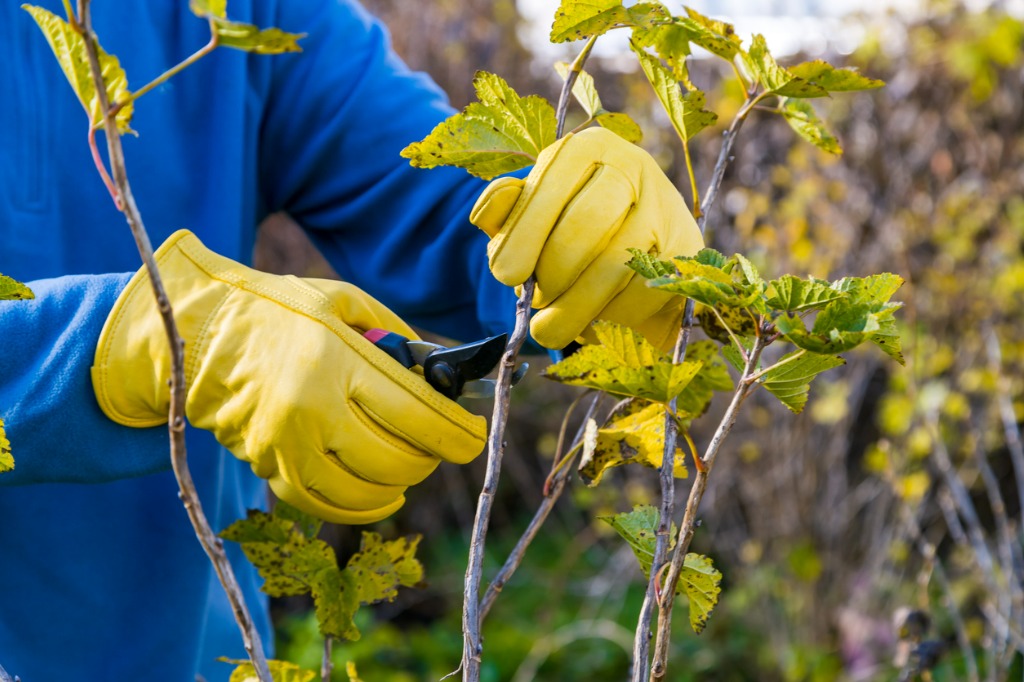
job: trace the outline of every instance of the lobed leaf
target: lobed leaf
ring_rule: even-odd
[[[657,57],[651,55],[631,40],[631,46],[638,59],[643,70],[681,140],[686,143],[702,130],[717,121],[717,114],[704,109],[705,97],[703,92],[695,90],[683,94],[679,84],[672,72],[660,63]]]
[[[398,586],[411,587],[421,583],[423,576],[423,566],[414,556],[421,538],[417,535],[385,542],[380,534],[372,532],[363,532],[360,551],[351,558],[346,566],[345,572],[354,578],[359,602],[365,604],[381,601],[392,601],[397,595]]]
[[[743,54],[743,59],[755,80],[763,86],[766,92],[784,97],[799,98],[810,98],[827,96],[828,91],[821,86],[803,79],[797,76],[778,64],[770,53],[763,35],[758,34],[753,37],[751,46],[748,52]]]
[[[706,556],[687,552],[680,574],[677,593],[684,592],[688,599],[690,625],[696,634],[701,634],[711,613],[719,601],[722,575],[714,566],[710,558]]]
[[[823,307],[830,302],[843,296],[843,292],[836,289],[829,282],[812,277],[806,280],[792,275],[787,274],[769,283],[766,303],[772,310],[789,312],[811,310]]]
[[[885,353],[902,365],[905,365],[905,359],[902,353],[901,337],[900,337],[895,318],[891,317],[879,319],[879,328],[871,338],[870,340],[878,346]]]
[[[745,308],[722,307],[714,310],[704,305],[698,305],[696,311],[696,316],[704,332],[712,339],[726,345],[731,344],[732,340],[729,331],[734,335],[741,337],[753,337],[757,332],[758,317]]]
[[[634,29],[632,35],[633,40],[639,47],[648,48],[653,48],[659,57],[666,62],[675,80],[684,83],[688,89],[695,89],[689,78],[689,74],[686,59],[691,53],[690,44],[694,34],[689,28],[676,20],[676,22],[648,27],[639,27]]]
[[[521,97],[499,76],[478,70],[474,82],[479,101],[470,104],[463,111],[438,124],[425,139],[408,145],[401,153],[414,167],[429,168],[440,166],[454,166],[462,168],[474,175],[486,179],[532,165],[543,149],[555,141],[556,119],[554,108],[543,98],[536,96]]]
[[[565,42],[603,34],[609,30],[618,27],[650,26],[657,22],[668,19],[668,13],[660,3],[638,3],[626,8],[620,0],[561,0],[551,28],[550,39],[552,43]]]
[[[34,293],[24,284],[12,278],[0,274],[0,300],[25,300],[34,298]]]
[[[718,56],[731,62],[741,50],[742,41],[736,34],[733,25],[723,21],[712,19],[688,7],[686,9],[688,23],[685,24],[692,34],[692,42]]]
[[[598,321],[592,326],[600,343],[585,346],[562,361],[549,367],[544,374],[547,378],[572,385],[584,386],[627,397],[636,397],[656,402],[666,403],[679,394],[700,370],[700,363],[688,362],[673,364],[670,357],[655,348],[637,332],[627,327],[606,321]]]
[[[665,276],[650,281],[650,286],[683,295],[707,306],[721,306],[737,308],[746,308],[754,304],[761,296],[761,290],[757,285],[744,282],[717,267],[700,263],[697,259],[677,258],[673,260],[679,274]]]
[[[105,126],[87,54],[85,38],[65,20],[43,8],[27,4],[20,6],[31,15],[45,36],[64,74],[85,110],[93,127],[101,129]],[[127,101],[116,114],[115,119],[119,133],[134,133],[129,126],[134,112],[134,103],[128,100],[129,92],[126,75],[117,57],[107,53],[97,44],[101,73],[105,85],[108,100],[111,105],[120,101]]]
[[[789,72],[797,77],[820,86],[829,92],[841,92],[856,91],[879,88],[885,85],[884,81],[864,76],[854,69],[850,68],[837,68],[822,60],[808,61],[789,68]]]
[[[782,113],[787,122],[799,136],[826,152],[837,155],[842,154],[842,149],[838,141],[825,127],[824,123],[819,117],[810,103],[799,100],[787,99],[782,104]]]
[[[627,114],[619,112],[601,112],[595,118],[596,122],[602,127],[620,136],[620,137],[633,144],[637,144],[643,140],[643,132],[639,125]]]
[[[311,682],[316,678],[317,672],[302,669],[297,665],[284,661],[269,659],[267,662],[273,682]],[[230,677],[228,682],[259,682],[259,678],[252,663],[247,660],[239,660],[220,657],[218,661],[232,664],[236,666]]]
[[[661,466],[664,454],[666,409],[662,404],[643,401],[632,401],[625,408],[613,415],[605,425],[597,430],[596,446],[590,456],[582,460],[578,471],[584,483],[591,487],[597,486],[608,469],[633,463],[656,469]],[[685,453],[677,447],[673,469],[674,477],[686,478]]]
[[[212,13],[210,17],[212,28],[218,39],[218,45],[258,54],[278,54],[302,51],[297,41],[306,36],[303,34],[290,33],[274,27],[262,29],[252,24],[232,21]],[[211,5],[218,4],[211,1]]]
[[[676,273],[676,268],[672,261],[665,261],[657,259],[654,255],[645,252],[635,248],[630,248],[626,250],[632,255],[626,265],[642,276],[648,279],[654,279],[665,276],[671,275]]]
[[[818,374],[832,368],[846,364],[844,359],[831,355],[821,355],[807,352],[803,350],[796,350],[784,356],[757,381],[794,413],[800,413],[805,407],[808,397],[810,383]]]
[[[650,505],[635,505],[632,511],[608,516],[597,516],[598,519],[606,522],[622,537],[626,540],[636,556],[645,577],[649,577],[653,561],[656,542],[656,532],[660,517],[660,513],[658,509]],[[674,523],[670,530],[670,549],[674,547],[676,532]]]
[[[870,305],[852,303],[847,299],[839,299],[832,302],[817,316],[812,330],[808,331],[801,318],[788,314],[783,315],[775,320],[776,326],[789,341],[798,347],[813,353],[828,354],[838,354],[849,350],[861,344],[875,334],[880,328],[877,316],[872,313]]]
[[[318,624],[319,630],[322,635],[350,641],[357,641],[362,636],[354,621],[356,612],[361,604],[358,596],[359,588],[353,575],[346,571],[325,568],[312,575],[309,580],[309,591],[313,597],[315,614]]]
[[[14,469],[15,464],[12,453],[10,443],[5,432],[3,419],[0,417],[0,473],[10,471]]]
[[[845,277],[835,282],[831,285],[838,291],[849,294],[856,302],[867,303],[887,303],[893,294],[901,287],[904,282],[903,278],[892,273],[882,273],[862,278],[858,277]]]

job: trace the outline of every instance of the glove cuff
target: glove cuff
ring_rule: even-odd
[[[91,371],[94,391],[100,408],[113,421],[129,427],[150,427],[167,423],[171,369],[170,345],[146,269],[142,267],[131,279],[118,298],[101,331]],[[211,277],[209,265],[228,260],[211,252],[189,231],[181,230],[171,235],[155,252],[155,259],[173,311],[179,334],[185,342],[187,384],[191,383],[203,331],[209,318],[230,292],[232,287]],[[208,267],[199,267],[199,258]]]

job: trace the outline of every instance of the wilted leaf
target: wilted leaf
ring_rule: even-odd
[[[658,403],[647,403],[643,401],[634,401],[622,411],[613,415],[609,421],[597,431],[596,447],[591,457],[581,460],[579,471],[582,481],[589,486],[596,486],[608,469],[628,464],[638,464],[651,468],[659,468],[662,463],[665,444],[664,431],[666,415],[666,408]],[[686,478],[685,452],[677,447],[674,462],[673,473],[676,478]]]
[[[598,389],[609,393],[659,402],[667,402],[680,393],[700,369],[700,363],[685,362],[677,365],[671,362],[671,358],[654,347],[637,332],[627,327],[606,321],[597,321],[593,327],[600,344],[586,345],[565,359],[546,369],[545,376],[559,382]]]
[[[631,46],[638,59],[643,70],[681,140],[686,143],[702,130],[715,123],[718,114],[704,109],[705,99],[704,93],[698,90],[689,91],[684,95],[678,82],[672,72],[662,65],[658,58],[649,54],[632,40]]]
[[[744,54],[744,59],[753,76],[764,88],[767,92],[786,97],[803,98],[823,97],[828,94],[827,90],[819,85],[807,81],[796,76],[778,64],[768,50],[766,42],[762,35],[758,34],[754,36],[748,53]]]
[[[812,277],[806,280],[792,275],[785,275],[769,283],[770,287],[767,292],[767,305],[774,310],[790,312],[808,310],[822,307],[833,300],[843,296],[843,292],[836,290],[829,282]]]
[[[689,618],[692,629],[697,635],[702,632],[712,611],[718,603],[721,590],[720,585],[722,574],[714,567],[710,557],[693,553],[687,553],[679,577],[677,593],[685,593],[689,602]]]
[[[6,472],[12,470],[15,466],[10,443],[6,435],[2,418],[0,418],[0,473]]]
[[[776,363],[777,367],[771,368],[758,380],[767,390],[778,398],[791,412],[800,413],[807,403],[810,382],[820,373],[832,368],[846,364],[844,359],[831,355],[821,355],[798,350],[784,356]],[[789,358],[796,358],[789,362]]]
[[[33,299],[35,294],[24,284],[4,275],[0,274],[0,300],[18,300]]]
[[[704,305],[698,305],[696,311],[696,316],[704,332],[711,338],[723,344],[731,344],[732,340],[728,331],[739,337],[750,337],[756,334],[758,318],[745,308],[722,307],[714,310]]]
[[[367,604],[382,601],[392,601],[397,595],[398,586],[412,587],[421,582],[423,577],[423,567],[414,556],[421,538],[417,535],[385,542],[378,533],[363,531],[360,552],[352,556],[346,565],[345,572],[351,575],[357,590],[359,603]]]
[[[802,63],[788,69],[791,74],[795,76],[816,84],[830,92],[840,92],[866,90],[881,87],[886,83],[882,81],[864,76],[855,70],[848,68],[837,68],[822,60],[817,60]]]
[[[227,0],[190,0],[189,5],[191,11],[196,15],[204,18],[210,16],[223,19],[226,18],[226,10]]]
[[[318,674],[313,671],[303,670],[298,666],[289,662],[270,659],[267,663],[274,682],[312,682]],[[229,682],[260,682],[255,669],[250,661],[232,659],[221,657],[216,660],[237,666],[229,678]]]
[[[88,59],[85,40],[81,34],[70,26],[64,19],[40,7],[24,4],[22,8],[30,14],[39,26],[51,47],[63,72],[86,111],[91,124],[99,129],[104,127],[102,112]],[[112,105],[121,100],[126,100],[129,93],[126,75],[117,58],[108,54],[97,45],[102,77],[105,83],[108,101]],[[135,108],[130,100],[117,113],[115,117],[119,133],[133,133],[129,125]]]
[[[562,0],[554,19],[550,35],[551,42],[555,43],[575,40],[602,34],[613,28],[628,26],[649,26],[660,20],[665,20],[669,16],[664,7],[656,3],[638,3],[628,8],[623,5],[622,0]]]
[[[346,570],[341,572],[335,568],[326,568],[309,577],[309,591],[313,597],[315,613],[321,635],[349,641],[357,641],[362,636],[354,621],[360,602],[355,578]]]
[[[213,29],[218,38],[218,45],[258,54],[277,54],[302,51],[297,41],[306,35],[289,33],[273,27],[262,29],[254,25],[240,22],[231,21],[215,15],[211,19],[213,23]]]
[[[400,154],[416,167],[456,166],[484,179],[532,165],[542,150],[555,141],[556,119],[554,108],[543,98],[536,96],[520,97],[501,77],[478,70],[474,83],[479,101],[470,104],[463,111],[443,121],[422,141],[410,144]]]
[[[819,118],[812,105],[808,102],[799,100],[787,99],[782,105],[782,112],[787,122],[794,131],[803,138],[825,152],[837,155],[842,154],[842,149],[837,139],[826,129],[823,121]]]

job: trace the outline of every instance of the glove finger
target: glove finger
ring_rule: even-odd
[[[397,511],[405,502],[404,494],[382,506],[366,510],[358,510],[341,507],[325,501],[319,496],[312,494],[300,487],[295,487],[278,475],[269,479],[269,485],[276,496],[280,499],[302,511],[329,522],[343,524],[368,524],[384,519]]]
[[[480,454],[485,444],[486,432],[486,421],[483,417],[469,413],[456,403],[434,390],[418,375],[410,371],[399,374],[397,380],[376,371],[369,372],[356,385],[351,396],[380,429],[426,455],[460,464],[468,462]]]
[[[490,237],[494,237],[502,228],[520,196],[525,182],[521,178],[509,177],[502,177],[490,183],[477,200],[470,214],[470,222],[482,230]]]
[[[621,248],[610,248],[598,256],[569,289],[546,307],[537,312],[531,319],[531,334],[538,343],[547,348],[563,348],[582,333],[593,320],[597,319],[613,298],[627,287],[636,274],[624,266],[625,246]]]
[[[567,136],[543,151],[538,162],[527,178],[518,201],[499,232],[489,241],[488,250],[491,271],[498,280],[509,286],[515,286],[524,282],[533,272],[540,254],[550,233],[567,205],[589,181],[599,165],[590,152],[585,154],[586,144],[569,145],[572,136]]]
[[[349,326],[362,332],[376,328],[396,332],[410,339],[419,339],[418,335],[395,313],[361,289],[349,283],[336,280],[309,278],[298,279],[289,277],[298,286],[306,286],[327,297],[339,318]]]
[[[620,171],[613,167],[600,165],[585,185],[565,208],[542,250],[536,268],[538,287],[533,303],[534,307],[544,307],[560,296],[574,283],[601,252],[605,251],[629,215],[637,199],[632,184]],[[617,256],[620,263],[628,257],[623,249]]]

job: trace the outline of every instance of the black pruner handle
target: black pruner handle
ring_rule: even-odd
[[[373,343],[376,347],[382,350],[405,367],[411,369],[416,363],[408,346],[408,339],[400,334],[376,328],[366,332],[362,335]]]

